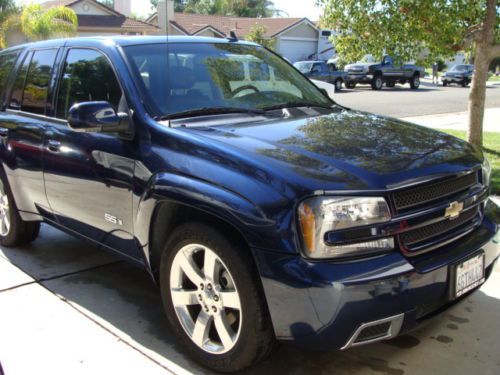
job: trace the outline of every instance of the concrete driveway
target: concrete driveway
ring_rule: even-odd
[[[108,254],[44,225],[39,239],[30,246],[16,249],[0,249],[0,359],[6,375],[129,374],[208,373],[184,356],[170,332],[163,314],[158,291],[147,274]],[[480,290],[427,326],[411,334],[390,341],[340,352],[306,352],[283,344],[268,361],[245,373],[252,374],[385,374],[389,375],[418,374],[488,375],[500,373],[500,337],[498,327],[500,316],[500,269],[498,266],[489,281]]]

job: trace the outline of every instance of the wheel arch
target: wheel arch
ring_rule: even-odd
[[[260,241],[265,240],[262,235],[262,230],[272,233],[274,226],[274,221],[266,217],[263,211],[250,201],[238,194],[204,181],[184,176],[167,173],[159,175],[152,179],[150,185],[141,198],[136,216],[136,235],[143,248],[144,255],[147,266],[153,277],[157,277],[159,257],[168,237],[176,227],[188,222],[201,222],[212,226],[231,238],[235,242],[243,244],[248,251],[252,245],[257,247]]]

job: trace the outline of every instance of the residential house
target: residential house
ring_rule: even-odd
[[[41,4],[43,8],[48,8],[58,6],[65,6],[74,10],[78,19],[78,23],[77,36],[84,36],[109,35],[139,35],[158,34],[159,28],[149,23],[137,20],[131,18],[131,0],[114,0],[114,9],[106,6],[94,0],[51,0]],[[15,45],[23,43],[27,41],[25,36],[17,29],[7,35],[7,41],[8,45]]]
[[[227,37],[232,30],[238,38],[244,39],[256,24],[263,25],[266,29],[265,37],[275,40],[275,48],[278,53],[292,62],[316,57],[319,51],[321,31],[315,24],[306,18],[249,18],[214,15],[203,15],[174,12],[174,0],[160,0],[158,7],[158,12],[149,17],[146,21],[160,28],[162,33],[173,35],[207,36],[212,37]]]

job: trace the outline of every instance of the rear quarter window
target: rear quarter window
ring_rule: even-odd
[[[15,52],[0,54],[0,98],[3,98],[6,88],[7,82],[8,84],[8,79],[14,67],[16,60],[18,56],[18,51]]]

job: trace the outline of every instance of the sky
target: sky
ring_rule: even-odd
[[[321,10],[315,6],[315,0],[272,0],[276,8],[283,11],[288,14],[289,17],[306,17],[313,21],[318,20]],[[150,0],[132,0],[132,12],[140,16],[148,16],[151,12]],[[16,0],[16,3],[21,4],[29,2],[34,0],[20,0]],[[35,0],[33,1],[39,3],[46,1],[47,0]]]

